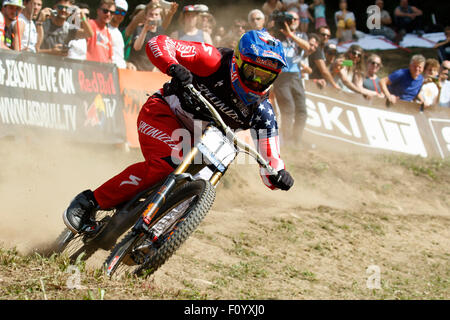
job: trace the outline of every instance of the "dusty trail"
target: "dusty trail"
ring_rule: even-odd
[[[218,197],[213,209],[195,233],[186,243],[151,279],[151,287],[165,298],[182,297],[201,297],[221,299],[248,298],[285,298],[290,299],[319,298],[365,298],[368,293],[365,284],[367,277],[366,268],[373,264],[381,266],[385,289],[373,296],[377,298],[420,297],[430,294],[448,298],[448,281],[433,283],[435,279],[448,278],[448,263],[450,243],[450,169],[447,162],[432,162],[404,156],[382,156],[375,154],[333,151],[322,145],[319,149],[283,151],[289,169],[297,180],[291,192],[269,191],[261,182],[255,165],[234,166],[218,188]],[[137,150],[127,153],[118,147],[69,144],[53,137],[44,139],[32,138],[0,141],[0,244],[5,248],[15,247],[24,254],[53,240],[63,229],[61,214],[74,195],[87,188],[94,188],[130,164],[143,159]],[[106,253],[101,251],[89,261],[89,266],[98,267]],[[124,298],[118,292],[110,294],[110,298]]]

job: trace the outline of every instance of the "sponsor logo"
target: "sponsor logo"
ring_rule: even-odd
[[[158,129],[150,125],[143,121],[140,121],[138,128],[138,131],[148,136],[158,140],[166,144],[172,149],[177,149],[177,142],[174,141],[171,137],[171,136],[161,130]]]
[[[138,186],[140,181],[142,181],[142,179],[133,175],[130,175],[128,181],[125,181],[121,182],[120,186],[125,185],[133,185]]]
[[[306,101],[308,113],[307,126],[306,130],[318,135],[325,136],[330,138],[347,142],[372,148],[401,152],[414,155],[427,156],[427,152],[414,116],[380,109],[355,105],[312,93],[307,93],[308,97]]]
[[[257,63],[264,66],[274,69],[278,69],[278,63],[272,60],[266,59],[262,59],[261,57],[257,57],[255,61]]]

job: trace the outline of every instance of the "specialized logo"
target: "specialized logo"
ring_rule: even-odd
[[[120,185],[120,186],[125,185],[133,185],[138,186],[140,181],[142,181],[142,179],[133,175],[130,175],[129,178],[131,180],[127,181],[123,181]]]

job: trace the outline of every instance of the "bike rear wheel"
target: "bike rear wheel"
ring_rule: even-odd
[[[90,234],[85,232],[75,234],[67,228],[65,228],[50,247],[46,250],[46,254],[49,255],[55,253],[68,256],[69,259],[73,264],[79,257],[83,260],[87,260],[100,248],[92,241],[99,232],[98,230],[94,233]],[[107,211],[97,211],[96,215],[97,225],[100,230],[106,225],[116,210],[114,209]]]
[[[192,182],[188,182],[176,188],[169,196],[165,204],[160,210],[161,213],[159,222],[152,226],[151,230],[159,230],[158,240],[150,239],[150,235],[132,230],[114,247],[110,255],[105,262],[105,271],[107,275],[112,276],[114,275],[119,276],[127,274],[133,274],[139,276],[148,276],[156,271],[159,267],[163,265],[194,231],[204,218],[214,202],[215,196],[215,190],[209,181],[203,180],[197,180]],[[176,218],[173,223],[167,226],[162,225],[158,223],[163,223],[164,217],[169,217],[176,214]]]

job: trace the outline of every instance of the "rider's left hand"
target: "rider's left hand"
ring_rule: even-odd
[[[290,189],[294,183],[294,180],[288,171],[287,171],[283,169],[279,171],[277,175],[271,175],[268,177],[270,182],[276,187],[282,190],[286,191]]]

